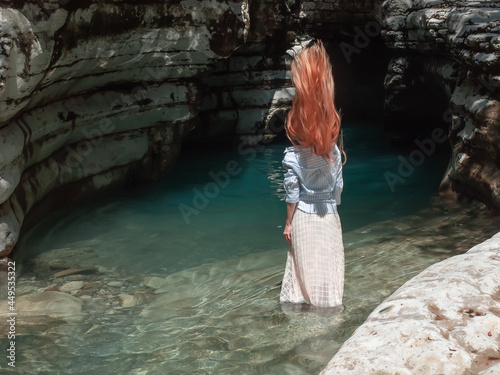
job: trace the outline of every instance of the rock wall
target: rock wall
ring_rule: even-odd
[[[450,165],[440,189],[467,195],[482,201],[493,209],[500,210],[500,166],[498,132],[500,125],[500,2],[496,1],[386,1],[382,3],[379,16],[382,27],[382,37],[395,52],[386,77],[386,109],[394,130],[409,122],[413,129],[422,128],[429,114],[434,113],[431,127],[447,128],[452,149]],[[418,131],[413,131],[412,136],[418,136]]]
[[[142,182],[156,178],[174,163],[182,143],[257,133],[261,135],[279,131],[293,94],[287,70],[287,48],[303,45],[311,36],[323,38],[331,52],[339,83],[339,102],[345,110],[373,113],[378,105],[366,105],[385,93],[384,116],[388,134],[412,145],[414,140],[426,137],[438,126],[447,132],[452,151],[450,165],[441,187],[442,192],[471,196],[500,211],[500,166],[498,134],[500,112],[500,1],[419,0],[383,1],[379,0],[253,1],[206,0],[136,1],[92,1],[50,0],[31,2],[13,0],[0,2],[0,258],[12,252],[27,212],[45,214],[57,204],[62,205],[90,191]]]
[[[464,254],[449,258],[428,268],[407,282],[372,312],[363,325],[359,327],[345,343],[321,373],[325,375],[362,374],[441,374],[454,375],[473,374],[488,375],[498,374],[500,370],[500,272],[500,232],[490,239],[474,247]]]
[[[363,93],[365,88],[362,82],[356,82],[356,76],[363,76],[363,71],[369,70],[387,58],[386,76],[383,84],[385,92],[384,121],[387,133],[396,142],[415,148],[414,141],[426,139],[436,127],[445,130],[448,136],[452,154],[449,167],[442,182],[441,191],[460,197],[464,195],[480,200],[494,210],[500,210],[500,166],[498,134],[500,123],[500,2],[485,0],[472,1],[442,0],[360,1],[324,0],[301,2],[299,14],[300,23],[309,34],[331,41],[336,47],[336,62],[341,80],[347,70],[341,66],[345,61],[360,73],[351,74],[351,87],[340,94],[358,101],[361,111],[366,97],[379,95],[375,90],[365,97]],[[381,50],[380,41],[388,51]],[[357,64],[360,59],[364,59],[363,64]],[[374,45],[378,52],[373,52]]]
[[[286,71],[287,9],[270,1],[138,1],[92,1],[46,0],[37,2],[3,1],[0,10],[0,257],[8,256],[15,245],[26,214],[30,212],[42,215],[91,191],[143,182],[156,178],[174,163],[184,137],[195,127],[191,140],[234,134],[254,133],[279,119],[293,94]]]

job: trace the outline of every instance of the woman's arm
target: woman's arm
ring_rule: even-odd
[[[286,153],[283,162],[283,166],[286,170],[284,177],[284,181],[283,185],[285,190],[286,195],[285,199],[287,208],[285,228],[283,233],[286,240],[289,242],[291,241],[291,225],[296,206],[299,200],[299,195],[300,189],[299,184],[299,180],[298,176],[292,167],[290,163],[294,161],[293,157],[293,153]]]
[[[289,243],[291,240],[291,225],[293,217],[297,204],[298,203],[286,203],[286,208],[287,206],[286,213],[286,220],[284,232],[284,237]]]
[[[334,189],[334,198],[337,206],[341,204],[341,192],[342,194],[344,184],[343,179],[343,174],[342,170],[343,168],[342,164],[341,151],[336,147],[338,154],[335,162],[337,166],[336,181]]]

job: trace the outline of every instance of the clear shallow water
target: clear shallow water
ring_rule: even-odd
[[[287,248],[281,234],[284,217],[281,158],[285,145],[271,145],[254,155],[223,151],[201,158],[193,153],[184,155],[172,172],[154,186],[120,193],[51,215],[26,235],[21,244],[18,256],[18,299],[26,298],[25,309],[45,308],[49,318],[19,313],[16,373],[185,374],[310,374],[319,372],[342,343],[379,303],[407,280],[430,264],[467,250],[496,232],[498,220],[475,206],[447,206],[434,196],[447,160],[434,154],[391,192],[384,175],[386,171],[397,173],[399,152],[392,152],[376,129],[364,126],[352,126],[344,129],[348,161],[344,168],[345,190],[340,208],[346,252],[345,310],[341,313],[291,312],[278,305],[279,286],[284,268]],[[230,159],[241,169],[218,194],[210,174],[226,170]],[[51,293],[52,304],[35,303],[29,296],[39,292]],[[178,205],[200,211],[185,219]],[[203,191],[208,186],[209,198],[196,200],[196,190]],[[73,298],[58,300],[60,291]]]
[[[236,152],[216,151],[208,158],[192,153],[185,155],[172,172],[154,186],[122,193],[51,215],[27,236],[22,244],[22,258],[31,259],[37,254],[69,245],[89,244],[104,247],[106,252],[98,251],[99,265],[118,269],[125,275],[131,272],[167,274],[205,263],[272,249],[287,248],[281,236],[284,219],[282,153],[287,144],[269,145],[260,153],[240,155]],[[447,160],[439,157],[431,158],[402,184],[397,184],[393,193],[384,178],[385,171],[397,173],[399,153],[393,152],[378,130],[360,126],[346,128],[345,135],[348,163],[344,168],[345,188],[340,209],[344,232],[375,222],[402,217],[428,206],[442,176]],[[228,160],[236,162],[242,172],[230,178],[227,187],[214,189],[214,180],[210,174],[226,173]],[[189,212],[183,216],[180,205]],[[200,199],[197,191],[202,192],[205,197]],[[91,263],[95,263],[95,258],[89,257]]]

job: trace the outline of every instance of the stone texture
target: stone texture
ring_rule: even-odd
[[[451,160],[441,186],[442,193],[452,192],[480,200],[494,210],[500,209],[500,175],[498,131],[500,124],[500,49],[498,43],[500,36],[500,4],[495,1],[384,1],[381,5],[378,19],[382,26],[381,35],[387,46],[394,51],[385,82],[386,96],[386,114],[390,130],[395,134],[400,133],[402,122],[406,127],[406,136],[413,139],[420,137],[422,128],[441,128],[447,131],[452,150]]]
[[[119,296],[122,301],[122,305],[121,306],[125,308],[130,307],[136,306],[138,303],[138,299],[134,296],[126,294],[120,294]]]
[[[385,94],[384,117],[386,132],[396,142],[415,148],[414,141],[426,139],[433,129],[440,128],[447,132],[452,155],[440,189],[442,193],[460,197],[465,196],[480,200],[494,210],[500,210],[500,154],[498,132],[500,119],[500,2],[484,0],[473,1],[397,0],[347,1],[343,0],[303,1],[294,14],[297,21],[310,34],[331,42],[340,47],[334,57],[334,70],[340,71],[340,83],[345,72],[354,69],[369,69],[380,60],[389,59],[384,85]],[[356,82],[356,93],[344,92],[358,107],[364,108],[361,102],[374,99],[362,95],[367,82]],[[351,74],[354,83],[359,74]],[[357,58],[366,60],[362,65]]]
[[[164,278],[156,277],[145,277],[143,281],[144,285],[153,289],[159,289],[165,284],[165,280]]]
[[[253,2],[209,1],[127,2],[123,1],[74,3],[50,0],[33,3],[11,1],[3,2],[0,8],[0,257],[9,255],[16,243],[22,225],[27,228],[37,221],[36,217],[96,190],[114,188],[155,179],[174,163],[186,133],[195,128],[189,137],[189,141],[257,132],[282,117],[292,95],[286,73],[287,7],[268,1]],[[28,211],[34,218],[24,221]]]
[[[15,312],[17,313],[16,322],[23,323],[23,318],[34,317],[40,317],[47,316],[53,318],[71,321],[78,320],[81,318],[82,301],[78,298],[70,295],[70,294],[57,291],[43,291],[29,294],[17,297],[15,304]],[[0,304],[0,309],[5,317],[9,307],[7,301],[2,301]]]
[[[450,374],[492,374],[497,372],[500,358],[500,274],[498,270],[500,266],[500,232],[490,239],[474,247],[464,254],[447,259],[430,267],[407,282],[372,312],[366,320],[343,345],[321,374]]]
[[[151,2],[87,2],[80,4],[47,0],[34,3],[7,1],[0,8],[0,206],[0,256],[9,256],[16,243],[22,226],[27,229],[46,213],[96,190],[114,188],[155,179],[174,163],[182,143],[231,137],[235,135],[259,134],[258,142],[266,141],[265,135],[280,132],[293,92],[287,67],[290,56],[284,51],[316,36],[342,48],[337,58],[351,59],[369,49],[391,51],[385,81],[385,115],[387,130],[393,137],[414,140],[438,126],[445,130],[452,145],[450,165],[441,187],[442,192],[453,192],[481,200],[492,208],[500,209],[498,146],[500,66],[499,4],[491,1],[362,1],[330,0],[273,2],[269,0],[235,2],[227,0],[196,2],[185,1]],[[247,136],[243,142],[256,142]]]
[[[58,289],[62,292],[70,292],[80,290],[85,284],[85,282],[81,281],[71,281],[69,282],[64,284]]]

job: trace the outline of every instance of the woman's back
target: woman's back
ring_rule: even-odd
[[[340,197],[343,187],[341,156],[338,148],[335,144],[330,154],[331,160],[315,155],[311,148],[306,148],[299,146],[288,147],[285,151],[285,156],[283,162],[284,167],[288,169],[288,173],[285,176],[285,188],[288,192],[294,189],[298,189],[299,203],[299,208],[307,212],[326,213],[337,212],[336,207],[340,202]]]

